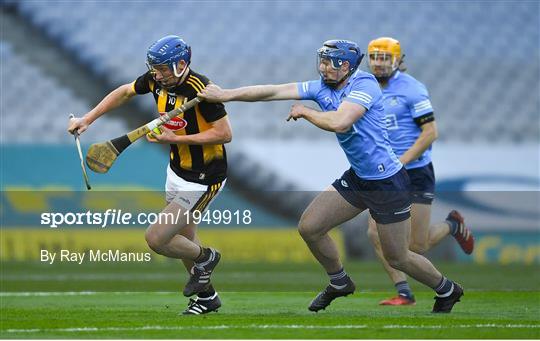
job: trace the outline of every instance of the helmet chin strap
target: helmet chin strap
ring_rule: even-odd
[[[177,66],[177,65],[175,62],[173,65],[173,72],[176,77],[181,78],[183,74],[184,74],[188,67],[188,63],[184,68],[181,73],[178,73]]]
[[[323,82],[328,86],[334,89],[338,87],[340,85],[351,75],[351,71],[349,70],[347,74],[343,76],[340,80],[325,80],[323,76]]]
[[[168,90],[173,89],[180,85],[180,84],[182,77],[187,69],[188,69],[189,64],[186,65],[183,70],[179,73],[178,72],[176,64],[173,64],[173,72],[174,76],[178,78],[178,81],[172,86],[166,87]]]

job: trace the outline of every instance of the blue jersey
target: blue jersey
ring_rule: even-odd
[[[397,71],[395,75],[389,79],[387,86],[383,91],[383,98],[387,127],[391,145],[396,154],[399,156],[403,155],[415,142],[421,133],[421,129],[416,121],[423,116],[434,113],[429,97],[428,92],[424,85],[411,76],[407,74]],[[412,161],[404,167],[408,169],[423,167],[431,162],[431,146],[416,160]]]
[[[366,180],[377,180],[387,178],[395,174],[401,169],[402,165],[394,153],[390,145],[385,124],[382,97],[382,93],[376,79],[371,74],[358,70],[348,79],[346,86],[339,90],[330,88],[321,80],[316,80],[297,83],[298,91],[302,99],[315,101],[323,111],[336,111],[343,101],[349,101],[361,105],[366,108],[365,114],[353,124],[350,130],[344,133],[336,133],[337,139],[354,171],[359,178]]]

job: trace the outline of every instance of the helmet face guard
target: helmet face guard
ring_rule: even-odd
[[[148,69],[153,76],[158,72],[163,73],[163,72],[155,68],[157,66],[167,66],[168,68],[174,76],[180,78],[184,73],[187,68],[187,66],[180,72],[178,72],[177,68],[178,62],[174,63],[158,64],[150,64],[148,61],[145,63]]]
[[[368,46],[368,65],[373,75],[380,81],[387,81],[398,69],[401,63],[402,58],[400,42],[395,39],[388,37],[382,37],[371,41]]]
[[[167,88],[171,88],[175,87],[178,83],[180,79],[174,73],[169,64],[158,64],[152,65],[147,62],[146,65],[148,69],[154,80],[158,83],[163,87]],[[158,80],[157,78],[157,74],[161,74],[162,78]],[[173,78],[175,79],[174,83],[168,82]],[[164,72],[163,67],[167,69]]]
[[[353,42],[345,40],[329,40],[324,43],[322,47],[317,50],[317,66],[319,67],[324,59],[329,60],[332,68],[338,71],[346,60],[349,64],[349,71],[342,77],[335,80],[331,80],[325,79],[319,68],[319,74],[325,84],[331,87],[336,87],[356,71],[364,55],[361,52],[357,44]]]
[[[331,80],[324,77],[323,73],[320,69],[320,66],[323,62],[323,60],[329,60],[331,65],[332,69],[337,70],[341,68],[343,61],[336,58],[329,57],[328,50],[326,47],[323,47],[317,50],[317,58],[316,63],[319,74],[324,83],[329,86],[333,88],[337,87],[339,83],[343,80],[344,76],[340,79]]]
[[[399,65],[399,59],[395,56],[390,53],[382,51],[369,52],[368,64],[371,71],[377,78],[386,79],[390,78],[394,73],[397,69]]]
[[[336,54],[331,52],[334,50],[328,47],[324,46],[323,47],[317,50],[317,62],[320,63],[322,59],[325,59],[330,60],[333,69],[338,70],[336,69],[340,69],[343,63],[343,59],[341,59],[338,57],[334,55]]]

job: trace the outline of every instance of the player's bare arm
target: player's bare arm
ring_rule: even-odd
[[[78,133],[80,134],[87,130],[90,124],[107,112],[112,110],[120,106],[126,102],[136,94],[131,83],[122,85],[111,92],[95,107],[89,112],[82,117],[78,118],[75,117],[70,120],[68,130],[71,134],[77,129]]]
[[[160,128],[163,133],[159,135],[153,134],[147,135],[147,139],[149,142],[166,144],[179,144],[202,145],[206,145],[223,144],[231,142],[232,138],[232,131],[229,120],[226,116],[214,122],[210,123],[211,128],[198,134],[186,135],[177,135],[171,130],[163,126]]]
[[[198,94],[198,96],[212,103],[218,102],[241,101],[247,102],[262,101],[285,100],[289,100],[300,99],[296,83],[287,83],[289,84],[269,85],[260,85],[250,86],[232,89],[223,89],[213,83],[209,85]]]
[[[320,128],[331,132],[342,133],[347,132],[357,120],[363,116],[366,110],[363,106],[351,102],[345,101],[339,106],[338,111],[321,112],[304,106],[300,104],[295,104],[292,106],[287,120],[294,119],[303,118]]]
[[[438,137],[438,132],[436,123],[437,122],[433,121],[420,126],[422,131],[418,138],[410,149],[409,149],[400,157],[400,161],[405,165],[412,161],[418,159],[429,147]]]

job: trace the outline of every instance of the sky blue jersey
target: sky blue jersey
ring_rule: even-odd
[[[387,178],[395,174],[401,169],[402,165],[394,153],[390,145],[384,118],[384,114],[381,90],[375,78],[369,73],[358,70],[349,78],[345,87],[339,90],[328,87],[321,79],[297,83],[298,91],[302,99],[315,101],[324,112],[331,111],[336,111],[343,101],[349,101],[367,108],[365,114],[352,125],[351,129],[344,133],[336,133],[338,141],[357,176],[365,180],[377,180]]]
[[[433,110],[426,87],[410,75],[397,71],[393,77],[389,79],[387,86],[383,90],[383,98],[387,128],[391,146],[398,157],[404,154],[415,142],[421,133],[421,129],[418,124],[423,118],[430,117],[429,121],[433,120],[432,116]],[[431,146],[416,160],[412,161],[404,167],[408,169],[423,167],[431,162],[432,147]]]

